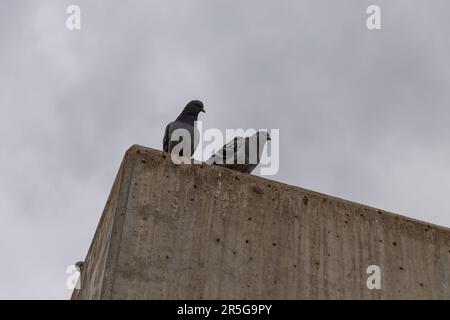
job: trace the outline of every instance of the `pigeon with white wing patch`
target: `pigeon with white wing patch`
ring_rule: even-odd
[[[188,103],[183,110],[176,120],[170,123],[166,127],[165,132],[163,140],[163,151],[168,152],[172,152],[172,149],[180,143],[183,142],[183,137],[174,137],[174,133],[180,133],[180,129],[184,130],[188,133],[190,137],[190,141],[185,141],[187,142],[189,154],[183,155],[183,150],[180,151],[179,156],[183,156],[190,157],[192,156],[199,143],[199,134],[198,130],[195,125],[195,123],[198,119],[199,112],[205,113],[204,105],[201,101],[197,100],[193,100]]]
[[[251,173],[256,168],[260,161],[263,150],[267,141],[271,140],[269,133],[266,131],[261,130],[256,132],[255,134],[249,137],[236,137],[229,142],[210,158],[206,162],[207,164],[216,165],[234,170],[245,173]]]

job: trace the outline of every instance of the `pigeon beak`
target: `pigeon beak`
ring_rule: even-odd
[[[199,111],[205,113],[206,113],[205,109],[203,108]]]
[[[269,141],[273,140],[269,137],[266,139]]]

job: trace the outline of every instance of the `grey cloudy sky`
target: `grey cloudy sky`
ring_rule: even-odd
[[[449,1],[373,0],[310,0],[247,0],[145,1],[141,0],[51,1],[0,0],[0,136],[2,148],[0,155],[0,298],[68,298],[71,292],[65,287],[67,266],[85,257],[124,152],[134,143],[160,149],[165,125],[175,118],[187,101],[197,97],[205,102],[204,128],[280,128],[280,172],[273,179],[391,211],[444,226],[450,226],[450,149],[450,74]],[[66,6],[77,3],[82,9],[82,30],[74,32],[66,30]],[[365,25],[368,4],[379,4],[382,10],[382,31],[368,31]]]

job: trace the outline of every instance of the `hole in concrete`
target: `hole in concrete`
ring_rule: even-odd
[[[166,259],[169,259],[169,256],[166,256]]]
[[[276,246],[276,243],[272,243],[272,246]]]
[[[261,188],[257,186],[253,186],[252,188],[253,192],[257,193],[258,194],[264,194],[264,192]]]
[[[404,270],[404,269],[401,265],[399,268],[400,270]]]
[[[420,286],[423,287],[424,287],[424,284],[423,283],[419,283]]]
[[[192,186],[195,188],[193,189],[197,189],[197,185]]]
[[[294,264],[293,267],[296,268],[298,266]]]
[[[253,219],[250,217],[247,219],[250,221]]]
[[[218,244],[220,242],[220,238],[217,238],[216,241]]]
[[[383,211],[378,210],[378,214],[380,214],[381,216],[382,212]]]
[[[246,243],[249,243],[249,240],[245,240]]]
[[[393,242],[393,245],[396,246],[398,244],[395,242]]]
[[[307,196],[304,196],[303,199],[303,203],[306,207],[308,204],[309,200]]]

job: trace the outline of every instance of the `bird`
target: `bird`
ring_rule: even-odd
[[[75,267],[77,270],[77,271],[81,272],[82,266],[83,268],[84,262],[82,261],[77,261],[79,262],[75,263]]]
[[[209,158],[205,163],[212,165],[216,165],[234,170],[245,173],[251,173],[256,168],[260,161],[263,150],[266,142],[271,140],[269,132],[264,130],[258,130],[256,133],[249,137],[236,137],[223,146],[220,150]]]
[[[179,153],[179,156],[192,156],[199,143],[199,134],[198,130],[195,125],[195,121],[198,121],[198,116],[200,112],[206,113],[203,103],[199,100],[192,100],[186,105],[180,115],[174,121],[169,123],[166,127],[164,136],[163,141],[163,151],[171,153],[174,147],[180,143],[184,139],[180,136],[179,140],[172,140],[172,135],[176,129],[184,129],[188,131],[190,135],[191,139],[190,144],[190,155],[184,155],[182,149]]]

